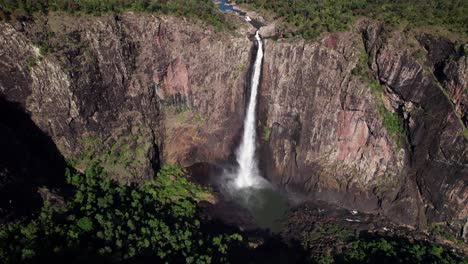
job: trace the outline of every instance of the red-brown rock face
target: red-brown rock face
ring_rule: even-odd
[[[398,149],[381,125],[377,109],[370,89],[359,77],[351,75],[351,70],[356,67],[357,59],[360,54],[358,48],[362,43],[358,35],[346,33],[335,36],[334,44],[330,47],[326,46],[329,41],[318,43],[291,43],[266,41],[265,63],[262,84],[262,95],[261,102],[264,125],[270,127],[270,136],[266,145],[266,155],[271,157],[265,161],[266,175],[278,183],[286,186],[295,191],[305,192],[312,197],[342,204],[356,209],[372,211],[378,210],[382,203],[388,203],[386,196],[395,196],[399,190],[393,186],[398,182],[406,181],[402,174],[405,151]]]
[[[237,37],[224,33],[216,33],[199,22],[189,21],[167,17],[127,14],[120,16],[93,17],[52,14],[21,25],[2,23],[0,36],[2,65],[0,72],[0,92],[9,100],[21,103],[38,127],[50,135],[65,158],[79,160],[77,167],[84,167],[89,154],[102,160],[115,177],[124,182],[141,180],[152,176],[159,162],[188,166],[199,161],[213,161],[226,158],[230,155],[234,138],[240,129],[244,107],[245,78],[248,73],[249,58],[252,46],[247,34]],[[34,43],[46,42],[53,51],[44,55]]]
[[[428,217],[430,221],[444,221],[467,218],[468,180],[467,138],[463,135],[466,124],[466,107],[462,102],[467,95],[466,87],[460,90],[466,81],[466,57],[449,50],[446,55],[438,53],[437,62],[431,61],[431,49],[436,50],[444,45],[454,45],[433,41],[427,48],[411,34],[401,36],[402,32],[382,32],[381,26],[371,25],[364,21],[356,33],[349,32],[333,34],[316,43],[266,40],[260,103],[260,133],[264,132],[261,160],[266,177],[294,192],[298,192],[312,199],[319,199],[360,210],[382,213],[397,221],[411,225],[425,225]],[[404,123],[403,143],[397,144],[396,138],[389,132],[383,121],[385,112],[398,113]],[[362,59],[362,54],[368,54],[372,77],[352,73]],[[443,69],[441,82],[431,69],[437,63]],[[412,54],[415,50],[424,51],[426,59],[419,61]],[[372,78],[375,85],[379,83],[383,92],[372,92]],[[450,57],[457,58],[441,66]],[[421,39],[428,36],[418,35]]]

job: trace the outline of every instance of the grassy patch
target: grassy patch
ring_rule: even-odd
[[[176,118],[177,120],[177,122],[182,123],[186,121],[186,117],[187,113],[189,110],[189,109],[186,105],[182,106],[178,113]]]
[[[42,57],[40,56],[30,56],[26,61],[26,67],[30,73],[31,71],[34,67],[38,65],[38,61],[39,63],[42,59]]]
[[[197,113],[196,115],[195,113],[194,119],[196,123],[200,125],[203,124],[204,119],[203,119],[201,115]]]
[[[426,58],[426,52],[421,49],[419,49],[414,52],[413,53],[412,55],[416,60],[421,61]]]
[[[52,48],[50,46],[47,42],[42,42],[41,44],[40,42],[39,50],[41,54],[42,56],[43,54],[43,56],[48,54],[48,53],[52,52]]]
[[[382,94],[384,90],[381,85],[379,81],[375,79],[371,79],[367,77],[364,77],[364,79],[367,83],[372,93],[380,95]]]
[[[405,135],[405,131],[403,121],[401,117],[396,113],[390,111],[386,109],[383,105],[379,105],[378,110],[379,113],[382,119],[382,124],[387,131],[395,140],[398,148],[401,148],[401,140]]]
[[[368,67],[369,56],[362,45],[361,45],[359,58],[358,63],[351,73],[354,75],[363,77],[368,75],[369,73],[369,65]]]
[[[268,142],[270,138],[271,129],[270,131],[270,129],[266,124],[263,129],[262,138],[265,142]]]

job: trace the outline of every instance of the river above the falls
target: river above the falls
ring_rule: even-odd
[[[239,14],[243,16],[245,16],[245,13],[238,10],[234,9],[233,5],[227,4],[226,0],[219,0],[218,3],[218,8],[222,11],[231,11]]]
[[[246,12],[244,12],[235,8],[235,5],[230,4],[225,0],[218,0],[217,5],[218,3],[218,9],[223,12],[231,12],[235,13],[244,18],[244,20],[245,20],[257,29],[265,25],[259,21],[248,16],[247,16]]]

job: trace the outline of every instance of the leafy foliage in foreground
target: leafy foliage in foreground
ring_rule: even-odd
[[[296,33],[306,38],[313,38],[317,36],[322,32],[330,32],[346,30],[351,23],[355,21],[358,16],[365,16],[377,19],[393,25],[432,26],[440,26],[445,28],[458,34],[468,35],[467,20],[468,22],[468,1],[426,0],[398,1],[400,0],[237,0],[238,3],[248,3],[252,4],[257,8],[269,10],[284,18],[289,24],[297,28]]]
[[[212,25],[218,30],[229,27],[222,15],[217,9],[212,0],[124,0],[37,0],[33,1],[27,0],[0,0],[0,14],[3,10],[5,16],[11,16],[18,17],[22,15],[34,14],[39,12],[46,13],[52,11],[62,11],[72,13],[99,14],[128,11],[145,12],[154,12],[166,14],[172,14],[190,17],[196,17],[201,19]]]
[[[422,242],[416,242],[412,243],[404,239],[396,239],[373,237],[375,238],[361,238],[352,242],[349,247],[342,254],[335,256],[336,262],[341,263],[445,263],[468,263],[467,259],[460,258],[448,250],[436,245],[432,245]]]
[[[323,216],[319,215],[309,215],[310,219],[303,219],[299,222],[293,219],[289,224],[290,234],[302,243],[300,245],[310,258],[308,263],[356,263],[354,264],[368,263],[468,263],[468,259],[464,256],[459,255],[446,247],[431,243],[423,240],[409,239],[406,236],[413,233],[410,230],[402,229],[395,230],[395,234],[402,234],[402,236],[388,236],[377,233],[365,231],[359,231],[358,225],[341,223],[326,217],[322,219]],[[298,229],[293,228],[295,222],[299,224]],[[423,237],[418,234],[413,237]]]
[[[312,263],[357,263],[361,264],[368,263],[441,263],[459,263],[468,264],[468,259],[459,256],[447,249],[437,245],[433,245],[422,241],[410,241],[402,237],[398,238],[386,237],[366,233],[356,234],[351,230],[337,225],[329,225],[319,226],[303,233],[302,247],[307,251],[312,252]],[[327,248],[323,249],[322,243],[329,244],[331,240],[335,249]]]
[[[4,226],[0,232],[0,259],[2,263],[16,263],[21,261],[68,260],[73,256],[75,260],[100,259],[107,261],[118,261],[126,259],[139,259],[143,258],[158,259],[172,263],[176,262],[197,263],[224,262],[231,248],[241,243],[242,237],[237,234],[207,233],[202,231],[202,224],[197,218],[197,200],[207,194],[203,190],[186,180],[181,169],[166,166],[161,169],[156,178],[140,186],[123,186],[111,181],[104,170],[94,162],[84,174],[68,172],[66,180],[76,188],[74,196],[67,203],[66,207],[62,208],[46,203],[38,217],[32,220],[26,220]]]

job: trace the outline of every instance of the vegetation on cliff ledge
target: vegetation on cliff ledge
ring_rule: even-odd
[[[402,147],[402,143],[406,141],[407,130],[406,130],[403,117],[399,115],[397,111],[388,110],[383,101],[384,87],[380,83],[377,77],[373,75],[372,71],[370,67],[370,61],[369,54],[365,51],[364,47],[361,47],[361,53],[359,58],[359,62],[356,67],[352,70],[352,74],[361,77],[363,81],[367,84],[370,90],[374,97],[377,110],[379,115],[381,119],[382,125],[393,139],[397,147],[400,148]]]
[[[176,15],[199,18],[214,26],[216,30],[219,30],[230,27],[221,13],[217,9],[212,0],[170,0],[172,1],[163,0],[72,0],[0,0],[0,18],[18,18],[37,13],[46,13],[55,11],[59,11],[73,13],[98,14],[109,13],[118,13],[126,11],[145,12],[151,12]]]
[[[284,18],[287,23],[294,29],[293,33],[300,35],[306,38],[313,38],[317,36],[322,32],[330,32],[347,30],[349,25],[353,23],[358,17],[368,17],[380,20],[392,25],[431,26],[441,27],[458,34],[466,36],[468,35],[467,23],[468,19],[468,1],[424,0],[401,1],[393,0],[237,0],[236,3],[245,3],[253,5],[256,8],[274,12],[278,16]]]

